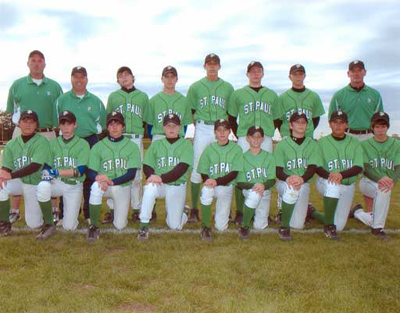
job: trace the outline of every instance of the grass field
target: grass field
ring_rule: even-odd
[[[71,233],[60,232],[46,242],[36,242],[36,231],[27,230],[23,220],[17,222],[11,236],[0,239],[0,276],[1,312],[344,312],[400,312],[400,220],[398,188],[395,189],[387,222],[387,227],[391,240],[385,243],[370,235],[367,228],[353,219],[350,220],[340,242],[331,242],[324,237],[321,225],[316,222],[303,232],[293,232],[294,241],[288,243],[279,241],[275,225],[262,232],[252,233],[249,241],[244,242],[237,239],[236,226],[231,224],[227,233],[214,233],[214,241],[211,245],[201,241],[199,234],[200,224],[188,225],[183,232],[171,232],[166,230],[163,211],[164,203],[160,201],[157,208],[158,220],[152,227],[148,242],[142,244],[136,240],[137,224],[130,223],[126,231],[114,234],[112,227],[104,227],[99,242],[89,247],[85,241],[86,227],[82,219],[79,231]],[[320,206],[321,199],[313,187],[311,202]],[[276,213],[275,196],[272,203],[272,213]],[[362,199],[357,191],[356,202]]]

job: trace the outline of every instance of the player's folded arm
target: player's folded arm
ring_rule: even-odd
[[[355,176],[356,176],[362,172],[363,170],[364,169],[360,166],[353,166],[353,167],[344,171],[340,172],[340,175],[341,173],[343,179],[348,178]]]
[[[137,169],[135,168],[129,168],[125,174],[113,179],[112,180],[114,186],[115,184],[115,186],[123,184],[130,181],[134,179],[136,174]]]
[[[316,170],[316,172],[318,175],[319,176],[322,178],[327,179],[329,178],[329,172],[327,171],[322,167],[318,167]]]
[[[42,164],[36,163],[34,162],[14,172],[11,172],[11,178],[13,179],[17,178],[21,178],[32,174],[38,171],[42,166]]]
[[[314,175],[316,171],[317,167],[316,165],[312,164],[308,166],[307,169],[303,175],[301,176],[305,184],[306,183],[314,176]]]
[[[235,180],[238,174],[238,171],[233,171],[222,177],[216,178],[217,186],[227,186],[231,181]]]
[[[375,182],[378,182],[383,176],[378,173],[369,163],[364,163],[364,171],[363,173],[366,177]]]
[[[161,175],[162,182],[165,184],[171,183],[178,180],[178,179],[186,173],[189,167],[189,164],[181,162],[180,162],[170,171]]]
[[[287,178],[291,176],[286,174],[285,175],[283,168],[284,167],[276,166],[276,176],[279,180],[286,181]]]
[[[155,173],[154,169],[150,166],[146,164],[143,164],[143,171],[146,177],[147,180],[150,176],[155,174]]]

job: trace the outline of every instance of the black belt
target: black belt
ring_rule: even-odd
[[[39,132],[50,132],[54,130],[53,127],[48,127],[50,128],[37,128],[36,131]]]
[[[372,133],[372,130],[368,129],[369,130],[359,130],[347,129],[347,131],[348,133],[360,135],[361,134],[368,134]]]

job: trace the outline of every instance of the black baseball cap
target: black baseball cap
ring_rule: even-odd
[[[37,113],[31,110],[27,110],[23,112],[22,112],[20,116],[20,121],[26,118],[32,119],[33,120],[38,123],[38,117]]]
[[[304,73],[305,74],[306,72],[304,66],[300,64],[296,64],[292,66],[291,66],[289,74],[293,74],[297,72],[301,72],[300,71]]]
[[[123,115],[119,112],[114,111],[114,112],[109,113],[107,116],[106,125],[108,126],[110,122],[115,121],[117,121],[124,125],[125,125],[125,123]]]
[[[170,66],[165,67],[162,72],[162,76],[164,76],[169,73],[171,73],[175,75],[176,77],[178,76],[177,71],[175,67],[168,65]]]
[[[208,54],[205,59],[204,64],[205,64],[211,61],[215,61],[216,63],[220,64],[220,60],[219,56],[214,53],[210,53],[212,54]]]
[[[181,125],[181,122],[179,116],[173,113],[172,113],[164,116],[163,122],[163,126],[164,126],[170,123],[173,123],[177,125]]]
[[[383,124],[388,126],[389,128],[390,122],[389,116],[387,113],[383,112],[375,112],[371,119],[371,125],[373,126],[377,124],[379,123],[377,122],[383,122]]]
[[[76,121],[76,116],[71,111],[65,110],[59,114],[59,123],[61,124],[62,121],[65,121],[71,123],[75,123]]]
[[[290,117],[289,122],[292,123],[302,118],[308,123],[308,120],[306,114],[298,112],[294,112]]]
[[[222,126],[228,129],[231,129],[230,123],[226,120],[224,119],[218,119],[220,120],[216,120],[214,124],[214,130],[217,130],[218,128],[218,127]]]
[[[332,113],[330,118],[329,121],[332,122],[339,119],[346,123],[348,123],[348,118],[346,113],[341,111],[342,110],[337,110],[339,111],[335,111]]]
[[[360,68],[365,70],[365,66],[363,62],[359,60],[355,60],[351,62],[350,61],[348,68],[350,70],[351,70],[355,67],[357,66],[360,67]]]
[[[262,127],[260,126],[253,126],[249,127],[249,128],[247,132],[247,136],[252,136],[256,133],[259,132],[263,138],[264,136],[264,132]]]
[[[247,67],[247,73],[252,69],[250,68],[257,67],[258,67],[262,69],[263,70],[264,70],[263,65],[262,66],[261,62],[257,61],[253,61],[249,63]]]
[[[126,66],[124,66],[120,67],[117,71],[117,79],[118,77],[118,76],[124,72],[128,72],[129,74],[133,76],[133,74],[130,68]]]
[[[73,68],[71,73],[71,77],[72,76],[77,73],[81,73],[82,74],[86,77],[87,77],[87,72],[85,68],[81,66],[77,66]]]

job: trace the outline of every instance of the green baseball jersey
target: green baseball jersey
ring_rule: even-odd
[[[376,90],[366,85],[358,92],[348,85],[335,93],[331,100],[329,110],[329,118],[333,112],[340,109],[348,115],[348,120],[349,124],[348,128],[356,130],[366,130],[370,128],[370,123],[372,115],[377,112],[383,111],[383,105],[380,93]]]
[[[165,115],[173,113],[179,116],[181,121],[181,125],[188,125],[193,123],[191,109],[187,102],[185,97],[179,92],[175,92],[175,94],[167,94],[163,92],[159,92],[159,93],[152,97],[149,102],[149,106],[146,112],[145,116],[145,120],[148,124],[153,125],[151,133],[152,135],[159,134],[164,135],[163,127],[163,120]],[[184,138],[184,131],[182,126],[179,135]]]
[[[54,125],[58,126],[58,115],[65,110],[68,110],[75,114],[77,122],[77,127],[74,134],[79,137],[84,138],[101,132],[106,126],[106,111],[103,103],[98,97],[88,91],[85,94],[82,98],[76,96],[76,95],[72,89],[58,98],[55,103],[54,118]]]
[[[19,170],[27,166],[32,163],[37,163],[43,165],[46,163],[51,165],[51,160],[49,157],[49,141],[42,136],[36,133],[28,142],[24,143],[21,136],[16,137],[7,143],[3,152],[3,166],[10,169],[14,172]],[[21,181],[26,184],[34,185],[38,185],[41,180],[41,170],[21,178]]]
[[[172,170],[180,163],[185,163],[189,165],[189,170],[176,181],[167,184],[169,185],[179,185],[188,182],[188,174],[193,165],[193,157],[194,159],[193,147],[190,141],[181,138],[172,144],[165,138],[152,143],[146,153],[143,163],[154,169],[156,175],[160,176]]]
[[[55,81],[46,77],[43,78],[42,83],[38,86],[32,79],[30,75],[17,80],[13,83],[9,91],[6,113],[16,113],[19,108],[20,112],[30,110],[34,111],[38,114],[40,128],[46,128],[53,127],[53,106],[55,101],[63,92],[61,86]]]
[[[134,142],[125,137],[121,141],[115,142],[112,141],[107,137],[102,140],[93,146],[90,152],[89,163],[88,167],[93,170],[101,174],[107,175],[111,180],[117,178],[126,174],[128,169],[132,168],[141,169],[141,160],[139,148]],[[119,186],[128,186],[131,182],[129,181]]]
[[[228,112],[230,115],[239,118],[238,125],[237,134],[239,137],[246,136],[248,128],[252,126],[257,125],[262,127],[266,136],[273,137],[275,129],[273,121],[281,117],[280,107],[276,105],[277,95],[273,90],[264,87],[257,92],[248,86],[246,86],[233,92],[229,103]]]
[[[295,175],[302,176],[306,171],[309,165],[314,165],[318,166],[320,163],[320,155],[318,146],[316,141],[308,137],[307,136],[300,146],[290,137],[285,138],[285,139],[278,143],[274,151],[275,163],[277,167],[283,167],[283,172],[287,175]]]
[[[305,114],[308,120],[308,126],[306,130],[305,136],[308,137],[313,138],[314,126],[312,120],[314,118],[322,116],[325,112],[322,102],[318,94],[311,90],[306,88],[303,92],[297,92],[292,89],[290,89],[285,92],[278,97],[277,104],[280,108],[282,115],[280,118],[282,120],[282,124],[280,128],[280,133],[282,137],[290,136],[289,121],[290,117],[294,112],[303,113]]]
[[[227,145],[221,146],[216,142],[215,142],[208,146],[206,148],[203,152],[200,157],[199,162],[197,169],[197,173],[205,174],[209,176],[209,178],[216,179],[220,177],[224,177],[231,172],[236,171],[240,171],[243,167],[242,162],[243,152],[241,148],[235,143],[230,141]],[[232,181],[229,185],[233,185],[236,181]]]
[[[322,155],[320,166],[324,168],[328,172],[341,172],[349,169],[355,166],[363,167],[363,152],[359,140],[351,136],[347,136],[342,140],[335,140],[331,134],[318,140],[318,144],[320,148],[321,157]],[[342,180],[342,185],[349,185],[355,182],[358,176],[354,176]]]
[[[234,89],[231,84],[220,78],[216,81],[210,81],[206,78],[203,78],[191,85],[187,93],[187,100],[190,107],[196,111],[194,116],[195,120],[201,120],[211,124],[219,119],[227,119],[227,110],[230,96]]]
[[[257,183],[264,183],[268,180],[275,179],[275,174],[276,172],[274,156],[270,153],[266,151],[262,150],[256,156],[248,150],[243,155],[243,164],[242,168],[239,172],[237,178],[237,182],[244,182],[256,184]]]
[[[360,143],[363,150],[363,163],[369,163],[375,175],[381,178],[385,176],[394,179],[395,167],[396,166],[400,165],[400,142],[393,138],[389,137],[385,142],[377,142],[374,138],[370,138]]]
[[[137,89],[129,93],[121,89],[110,93],[107,104],[107,113],[110,113],[114,111],[120,112],[124,116],[125,124],[125,128],[124,132],[131,134],[137,134],[144,135],[144,130],[143,125],[144,117],[148,108],[148,104],[149,100],[147,94]]]
[[[52,160],[51,166],[59,170],[68,169],[76,169],[80,166],[87,166],[89,158],[90,148],[88,143],[83,139],[77,136],[66,142],[62,138],[61,136],[50,141],[50,156]],[[66,183],[73,184],[77,181],[82,182],[85,180],[85,175],[78,177],[64,177],[60,176],[62,181]]]

